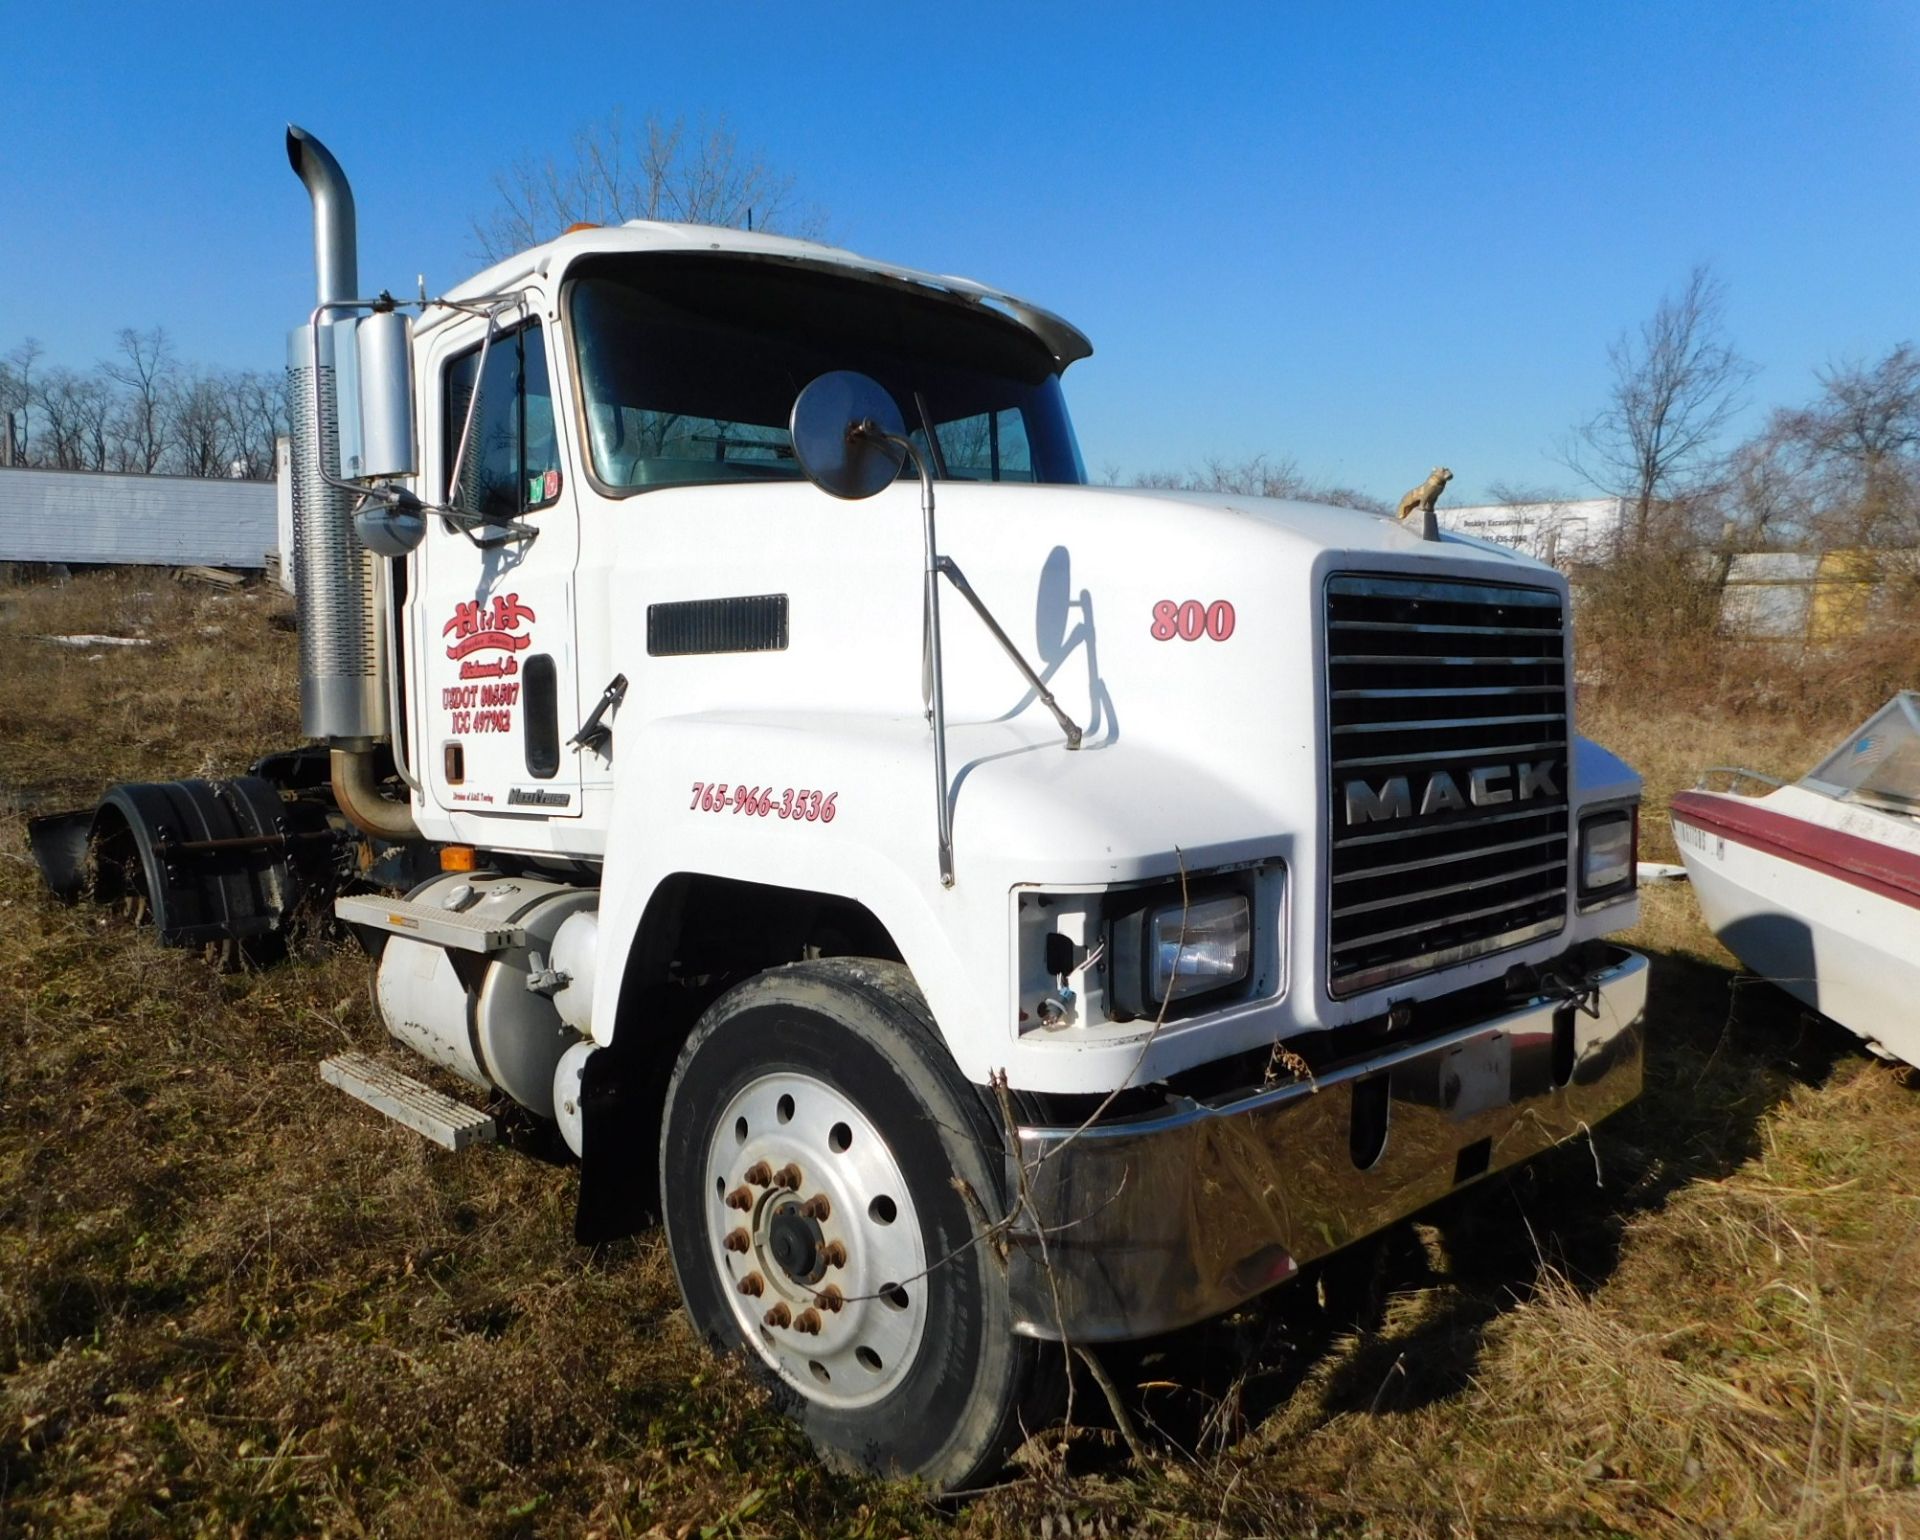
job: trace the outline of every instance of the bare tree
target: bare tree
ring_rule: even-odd
[[[1198,471],[1189,474],[1187,485],[1190,489],[1249,496],[1290,499],[1301,498],[1307,490],[1307,482],[1292,456],[1274,460],[1262,452],[1236,464],[1215,455]]]
[[[650,114],[638,138],[628,135],[619,111],[574,133],[566,154],[539,161],[527,156],[493,178],[500,206],[472,224],[481,255],[494,261],[557,235],[574,223],[615,224],[637,218],[690,222],[809,235],[818,233],[819,216],[796,205],[793,177],[774,170],[758,151],[743,151],[724,117],[690,131],[682,117],[666,123]]]
[[[157,326],[144,333],[124,327],[117,336],[118,355],[100,363],[100,372],[124,391],[120,421],[118,468],[148,473],[156,472],[167,449],[166,403],[177,371],[172,345],[164,330]]]
[[[1804,432],[1809,445],[1825,462],[1830,478],[1829,511],[1844,528],[1833,531],[1857,542],[1872,544],[1907,543],[1916,537],[1915,510],[1920,472],[1915,453],[1920,447],[1920,357],[1911,344],[1902,343],[1875,364],[1845,363],[1818,373],[1823,394],[1806,415]]]
[[[0,463],[72,469],[271,479],[275,468],[275,442],[288,423],[284,375],[278,371],[215,371],[182,367],[163,328],[124,329],[117,335],[118,353],[83,373],[61,365],[42,369],[40,344],[30,339],[0,358]]]
[[[44,371],[32,395],[41,423],[34,462],[62,469],[105,470],[115,429],[117,402],[109,385],[99,373],[83,375],[61,366]]]
[[[1901,343],[1875,364],[1848,363],[1829,367],[1817,375],[1824,392],[1819,409],[1825,420],[1825,441],[1836,451],[1867,464],[1879,463],[1920,447],[1920,354],[1911,343]]]
[[[1363,491],[1338,484],[1324,484],[1309,488],[1305,500],[1381,514],[1392,513],[1392,507],[1388,502]]]
[[[1747,545],[1813,544],[1822,548],[1908,546],[1920,543],[1920,353],[1904,342],[1873,363],[1847,362],[1817,372],[1821,393],[1805,406],[1775,409],[1762,430],[1732,455],[1726,523],[1730,540]]]
[[[1569,500],[1565,492],[1559,489],[1543,485],[1515,482],[1497,479],[1489,483],[1487,489],[1488,500],[1494,504],[1512,506],[1547,504]]]
[[[36,339],[26,338],[6,358],[0,361],[0,466],[28,463],[30,421],[33,399],[33,371],[42,350]]]
[[[287,431],[288,416],[284,372],[239,371],[224,377],[225,409],[228,417],[231,453],[242,474],[249,479],[271,479],[275,471],[275,439]]]
[[[1145,488],[1207,492],[1306,501],[1383,513],[1391,510],[1383,501],[1355,489],[1313,482],[1291,457],[1272,458],[1262,452],[1238,463],[1215,455],[1201,467],[1184,473],[1150,470],[1136,474],[1132,485]]]
[[[1736,449],[1728,461],[1727,506],[1723,518],[1723,543],[1730,549],[1764,550],[1797,545],[1808,539],[1820,505],[1818,453],[1813,444],[1811,414],[1804,410],[1774,409],[1762,431]]]
[[[227,392],[221,380],[198,372],[176,382],[168,391],[165,406],[172,461],[182,474],[200,477],[219,477],[227,475],[233,458],[231,424]]]
[[[1624,334],[1608,349],[1613,380],[1607,405],[1578,429],[1564,456],[1570,467],[1608,492],[1632,501],[1634,537],[1645,540],[1656,504],[1683,501],[1703,491],[1717,468],[1715,444],[1742,401],[1739,395],[1756,368],[1736,352],[1724,335],[1725,289],[1708,266],[1695,267],[1677,294],[1665,296],[1637,334]]]

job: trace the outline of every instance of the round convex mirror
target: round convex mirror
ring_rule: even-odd
[[[904,423],[896,402],[878,382],[855,371],[832,371],[813,379],[796,398],[789,425],[795,457],[804,475],[814,484],[839,499],[861,499],[874,495],[897,478],[904,459],[904,448],[874,435],[855,432],[859,424],[870,421],[884,433],[904,437]]]
[[[354,528],[362,544],[376,555],[396,559],[405,557],[423,541],[427,529],[419,504],[409,501],[371,502],[354,516]]]

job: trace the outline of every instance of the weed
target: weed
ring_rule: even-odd
[[[1911,1534],[1919,1532],[1920,1104],[1895,1076],[1771,989],[1729,990],[1730,962],[1700,927],[1685,889],[1649,891],[1635,942],[1655,959],[1647,1094],[1593,1138],[1456,1198],[1218,1322],[1106,1356],[1153,1457],[1138,1467],[1100,1425],[964,1505],[824,1470],[736,1365],[715,1362],[685,1327],[659,1235],[583,1251],[569,1240],[577,1170],[489,1146],[453,1156],[428,1147],[319,1085],[315,1061],[347,1045],[384,1053],[359,957],[344,949],[233,977],[44,895],[24,851],[22,811],[88,800],[109,779],[231,771],[296,737],[293,648],[265,595],[212,596],[149,577],[99,574],[57,589],[14,589],[4,638],[29,659],[0,697],[0,1057],[0,1532],[11,1534],[797,1535],[1112,1535]],[[1647,854],[1672,853],[1659,810],[1704,762],[1797,773],[1863,710],[1788,679],[1779,709],[1719,701],[1708,686],[1737,665],[1705,651],[1669,693],[1641,688],[1605,657],[1584,702],[1587,728],[1648,773]],[[29,641],[34,634],[141,629],[158,645],[100,657]]]

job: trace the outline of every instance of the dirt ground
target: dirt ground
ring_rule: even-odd
[[[319,1085],[315,1061],[346,1046],[384,1053],[361,959],[346,947],[261,972],[225,973],[44,894],[23,840],[26,814],[89,801],[106,781],[236,772],[260,751],[296,742],[294,645],[268,592],[189,588],[156,572],[0,589],[0,1204],[0,1535],[1343,1535],[1920,1535],[1920,1098],[1909,1079],[1735,968],[1702,928],[1685,887],[1651,890],[1633,936],[1655,963],[1646,1096],[1592,1139],[1456,1198],[1358,1257],[1311,1273],[1224,1321],[1111,1355],[1109,1366],[1151,1449],[1146,1465],[1129,1464],[1096,1392],[1080,1386],[1072,1431],[1035,1442],[1007,1484],[960,1502],[822,1470],[739,1370],[710,1360],[684,1325],[658,1234],[588,1251],[569,1239],[577,1170],[528,1122],[503,1145],[447,1155]],[[1850,707],[1686,704],[1614,674],[1583,700],[1583,726],[1647,773],[1646,857],[1672,859],[1663,801],[1708,762],[1797,774],[1848,724]],[[148,646],[69,646],[38,638],[81,632],[139,638]]]

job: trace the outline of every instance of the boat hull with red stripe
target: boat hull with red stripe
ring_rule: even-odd
[[[1788,785],[1759,797],[1701,790],[1680,793],[1670,807],[1675,837],[1706,921],[1723,944],[1748,968],[1863,1038],[1874,1050],[1920,1065],[1920,820],[1833,798],[1803,785]]]

